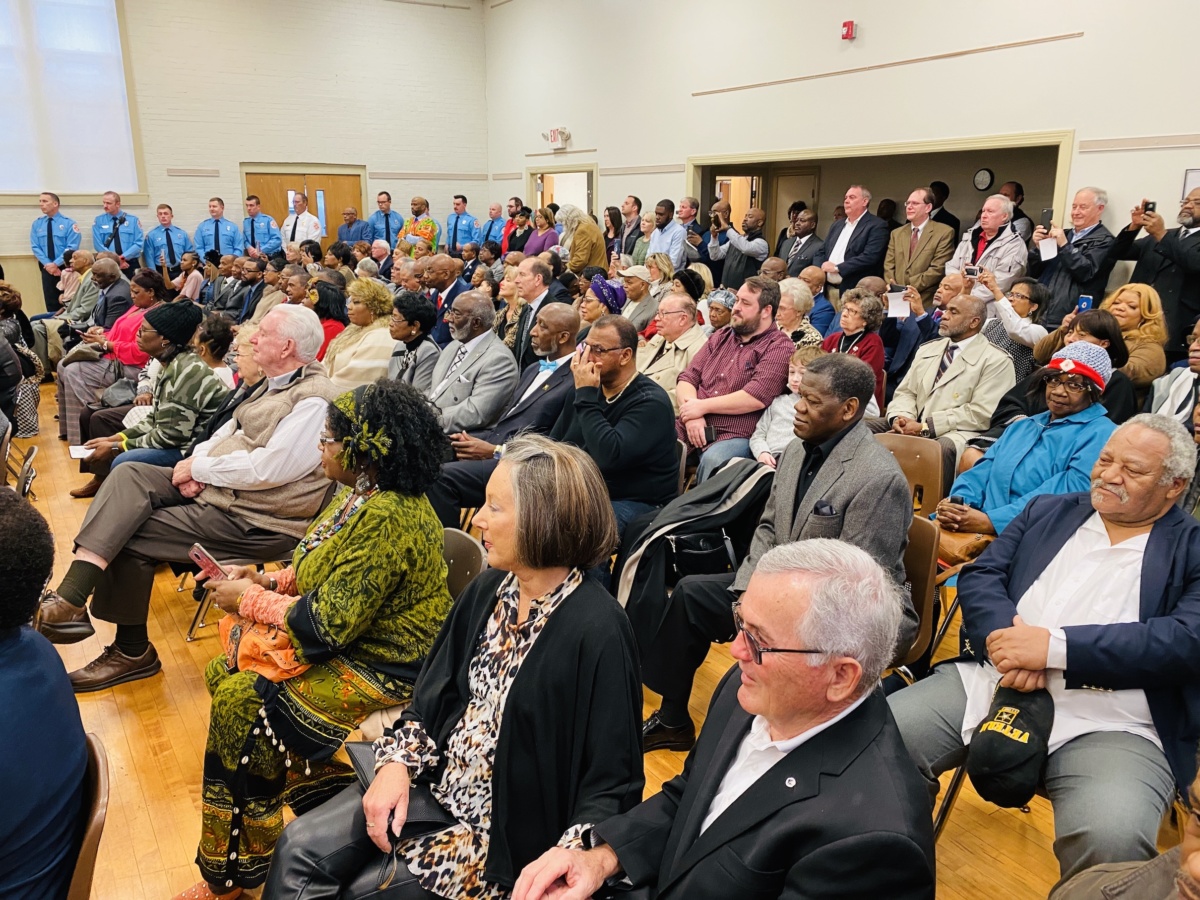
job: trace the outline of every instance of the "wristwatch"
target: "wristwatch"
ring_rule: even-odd
[[[492,455],[494,459],[498,460],[502,458],[505,450],[505,444],[500,445],[496,446]]]
[[[931,436],[929,425],[927,423],[923,423],[920,432],[920,436],[927,438]]]
[[[268,576],[268,589],[272,592],[277,592],[277,588],[278,586],[276,578]]]

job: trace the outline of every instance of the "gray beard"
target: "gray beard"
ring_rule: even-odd
[[[1184,228],[1192,228],[1197,226],[1197,221],[1196,217],[1185,212],[1181,212],[1177,217],[1177,223]]]

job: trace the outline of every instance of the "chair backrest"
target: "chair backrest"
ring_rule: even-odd
[[[448,567],[447,585],[453,600],[457,600],[464,589],[487,566],[485,549],[480,542],[466,532],[452,528],[444,528],[444,558]]]
[[[106,752],[100,738],[89,732],[86,737],[88,755],[85,782],[85,804],[83,810],[84,834],[66,900],[89,900],[98,850],[105,823],[109,796],[109,770]]]
[[[910,526],[904,560],[906,582],[910,586],[912,600],[919,622],[919,631],[913,645],[898,665],[910,665],[919,660],[928,648],[933,636],[935,583],[937,572],[937,554],[940,530],[934,522],[924,517],[914,516]]]
[[[678,472],[677,495],[682,495],[685,490],[687,479],[687,460],[689,449],[687,444],[681,440],[676,439],[676,447],[678,463]]]
[[[928,518],[934,512],[942,497],[943,460],[941,445],[933,439],[889,432],[875,435],[876,439],[893,454],[905,475],[913,495],[914,515]]]

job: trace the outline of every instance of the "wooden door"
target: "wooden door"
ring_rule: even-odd
[[[772,180],[773,184],[770,223],[766,230],[769,235],[777,235],[781,229],[789,225],[787,214],[788,207],[795,201],[804,201],[810,210],[816,211],[817,181],[817,171],[804,171],[798,170],[776,174]]]
[[[247,194],[258,194],[264,212],[273,217],[282,230],[285,219],[292,214],[291,198],[296,191],[308,196],[309,211],[319,219],[325,232],[321,245],[324,250],[336,241],[337,228],[343,224],[342,213],[347,206],[358,209],[360,218],[366,218],[369,212],[362,209],[362,176],[339,174],[261,173],[246,173]],[[289,235],[283,234],[286,243]]]

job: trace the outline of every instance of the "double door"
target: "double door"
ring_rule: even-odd
[[[337,240],[337,230],[343,223],[343,212],[348,206],[357,209],[360,218],[368,218],[371,211],[363,209],[363,189],[362,176],[355,174],[256,173],[246,173],[247,195],[256,195],[260,198],[263,211],[272,216],[280,227],[293,210],[292,201],[296,192],[305,194],[308,199],[308,211],[318,218],[325,233],[321,241],[322,249],[326,249]],[[290,236],[284,233],[285,244]]]

